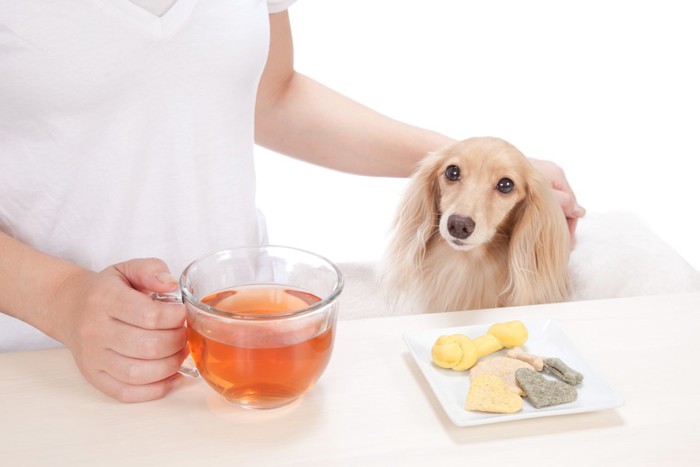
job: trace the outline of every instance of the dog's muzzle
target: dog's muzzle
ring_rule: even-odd
[[[454,238],[460,240],[464,240],[470,236],[474,232],[476,225],[474,221],[471,217],[465,217],[457,214],[453,214],[448,217],[447,224],[447,228],[450,235]]]

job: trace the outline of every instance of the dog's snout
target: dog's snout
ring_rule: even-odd
[[[474,220],[470,217],[466,217],[454,214],[448,217],[447,227],[450,234],[454,237],[462,240],[467,238],[474,232],[475,226]]]

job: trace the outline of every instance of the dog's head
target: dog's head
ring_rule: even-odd
[[[455,250],[466,252],[480,248],[498,248],[508,256],[509,284],[507,293],[513,296],[514,303],[524,287],[538,287],[537,283],[550,284],[558,281],[557,276],[565,276],[570,246],[570,239],[566,219],[550,185],[519,150],[504,140],[488,137],[479,137],[458,142],[426,157],[410,180],[398,211],[394,227],[394,237],[389,254],[409,263],[404,266],[419,269],[431,242],[444,241]]]
[[[465,251],[493,242],[498,236],[509,235],[514,223],[513,212],[526,198],[530,198],[539,176],[526,158],[513,146],[503,140],[492,138],[473,138],[453,145],[428,158],[420,169],[428,172],[431,179],[435,208],[439,218],[438,233],[452,248]]]

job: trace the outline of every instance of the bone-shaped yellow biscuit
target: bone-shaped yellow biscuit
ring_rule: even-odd
[[[435,364],[443,368],[448,368],[458,371],[466,371],[476,363],[478,359],[504,348],[510,348],[523,345],[527,341],[528,335],[527,329],[521,321],[514,320],[509,322],[493,324],[484,335],[472,340],[468,337],[460,334],[444,335],[439,337],[434,344],[431,351],[432,359]]]

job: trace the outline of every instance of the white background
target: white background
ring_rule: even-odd
[[[692,1],[608,1],[564,2],[560,1],[382,0],[300,0],[290,8],[295,44],[297,69],[344,94],[394,118],[445,133],[459,139],[479,135],[501,136],[517,146],[528,156],[552,160],[564,168],[581,204],[591,212],[627,211],[637,214],[651,229],[684,256],[696,269],[700,269],[700,247],[697,242],[700,165],[700,18]],[[380,258],[387,240],[387,231],[406,180],[353,176],[315,167],[258,149],[258,204],[267,216],[271,242],[313,249],[336,261],[372,260]]]

